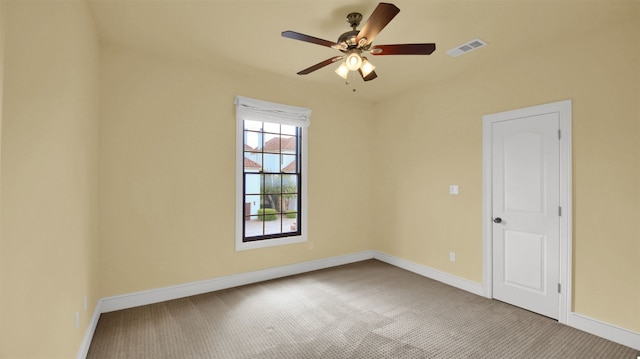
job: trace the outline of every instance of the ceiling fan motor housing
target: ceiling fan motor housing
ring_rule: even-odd
[[[371,46],[366,44],[366,38],[361,39],[359,43],[357,40],[357,37],[360,31],[355,29],[359,26],[362,19],[362,14],[357,12],[353,12],[348,14],[346,18],[348,22],[352,28],[352,31],[345,32],[339,37],[337,43],[345,45],[346,49],[340,49],[345,53],[356,48],[360,48],[366,51]]]
[[[355,48],[358,44],[357,43],[356,38],[359,32],[360,31],[354,30],[343,33],[340,37],[339,36],[337,43],[346,45],[348,50]]]

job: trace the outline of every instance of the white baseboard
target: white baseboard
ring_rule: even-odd
[[[189,283],[144,291],[104,298],[100,300],[100,307],[102,313],[156,303],[215,291],[264,281],[302,273],[361,261],[373,258],[373,251],[366,251],[357,253],[324,259],[289,265],[262,270]]]
[[[86,359],[92,339],[96,329],[101,312],[100,305],[100,300],[96,306],[84,336],[76,358],[79,359]]]
[[[640,333],[629,330],[575,313],[571,312],[569,315],[567,325],[580,330],[597,336],[626,346],[640,351]]]
[[[374,250],[374,258],[381,261],[426,277],[446,284],[483,297],[483,288],[482,284],[474,282],[449,274],[437,270],[429,267],[396,257],[380,252]]]

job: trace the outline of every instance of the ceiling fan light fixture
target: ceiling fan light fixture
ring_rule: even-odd
[[[360,68],[360,69],[362,72],[363,77],[367,77],[371,72],[375,70],[375,66],[370,63],[366,58],[363,58],[362,60],[362,64]]]
[[[340,56],[335,56],[320,62],[297,73],[299,75],[306,75],[336,62],[342,62],[335,72],[347,81],[350,72],[358,71],[364,81],[370,81],[378,77],[374,67],[362,54],[368,52],[372,55],[429,55],[435,51],[436,43],[416,43],[381,45],[373,46],[373,42],[376,37],[394,18],[401,11],[398,7],[390,3],[380,2],[363,25],[361,30],[357,30],[362,18],[362,14],[354,12],[347,15],[347,21],[353,30],[342,33],[335,42],[289,30],[281,32],[281,36],[287,38],[336,49],[341,52]],[[480,39],[469,44],[469,47],[480,46]]]
[[[349,70],[346,64],[347,63],[343,61],[339,67],[335,70],[336,74],[337,74],[346,80],[348,76]]]
[[[359,54],[358,52],[351,52],[347,57],[345,63],[346,61],[346,67],[351,71],[356,71],[361,68],[362,63],[362,59]]]

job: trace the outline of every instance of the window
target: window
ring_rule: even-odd
[[[238,96],[236,100],[236,210],[236,250],[240,250],[293,243],[306,241],[307,223],[307,152],[307,129],[311,112],[309,109],[277,104]]]

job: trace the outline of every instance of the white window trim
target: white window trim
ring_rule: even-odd
[[[308,237],[308,150],[308,127],[310,123],[310,109],[279,104],[239,96],[235,98],[236,111],[236,195],[235,202],[236,222],[235,247],[236,251],[269,247],[289,244],[306,242]],[[246,242],[243,241],[243,213],[244,209],[243,202],[243,195],[244,148],[243,144],[244,130],[243,123],[244,119],[277,123],[301,127],[302,136],[301,147],[301,173],[302,179],[300,192],[302,205],[300,235]]]

